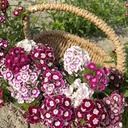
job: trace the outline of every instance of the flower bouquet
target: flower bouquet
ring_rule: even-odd
[[[2,94],[3,89],[3,95],[6,95],[5,88],[11,96],[10,101],[22,108],[23,112],[23,117],[30,123],[36,123],[40,122],[44,125],[49,128],[69,128],[72,126],[84,128],[92,127],[96,128],[101,127],[108,128],[112,127],[117,128],[122,127],[121,121],[125,106],[127,106],[124,95],[118,91],[123,85],[123,75],[118,69],[112,68],[108,69],[102,66],[90,61],[91,59],[86,51],[77,46],[73,46],[66,51],[64,55],[64,60],[63,64],[59,64],[55,58],[53,48],[47,45],[43,46],[41,44],[37,44],[31,40],[24,40],[17,43],[14,47],[9,49],[9,51],[5,53],[1,53],[1,57],[0,70],[2,83],[0,97]],[[9,42],[1,39],[1,49],[4,49],[5,52],[8,47]],[[6,102],[1,96],[1,104]]]
[[[55,49],[48,44],[44,44],[40,41],[36,41],[27,39],[20,41],[13,45],[7,40],[3,39],[0,39],[0,78],[1,82],[0,89],[0,107],[10,102],[19,107],[22,112],[23,118],[25,118],[28,123],[33,124],[40,123],[48,128],[111,128],[122,128],[123,126],[122,122],[123,116],[125,109],[128,105],[126,101],[125,95],[122,93],[123,88],[124,78],[122,72],[114,67],[107,68],[100,63],[92,62],[92,58],[85,48],[83,48],[78,45],[72,45],[66,49],[62,57],[61,62],[55,55]],[[17,12],[14,12],[15,15],[18,15]],[[125,117],[128,115],[126,113]]]

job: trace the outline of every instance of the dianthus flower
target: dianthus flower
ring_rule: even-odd
[[[0,8],[3,13],[5,13],[7,9],[9,6],[8,0],[0,0]]]
[[[30,106],[28,109],[28,113],[23,114],[23,116],[27,121],[28,123],[33,124],[39,123],[41,118],[40,117],[40,111],[39,110],[40,108],[36,106]]]
[[[5,61],[5,66],[15,74],[18,73],[21,68],[26,65],[30,64],[30,59],[28,55],[26,53],[24,49],[25,48],[17,47],[13,47],[15,48],[11,48],[9,52],[11,52],[6,56]]]
[[[107,108],[105,106],[104,102],[101,100],[94,100],[94,101],[90,99],[83,99],[82,103],[80,105],[76,110],[77,124],[78,126],[85,127],[85,128],[88,127],[92,128],[95,127],[93,128],[99,127],[103,127],[106,120],[107,118],[109,122],[110,122],[110,121]],[[81,124],[81,120],[83,120],[82,122],[84,121],[84,123],[82,123]]]
[[[2,71],[2,73],[4,77],[5,80],[8,81],[9,85],[10,85],[10,89],[9,89],[11,93],[11,96],[15,98],[17,101],[17,102],[21,104],[27,102],[25,103],[30,103],[36,99],[39,95],[40,94],[40,90],[38,88],[39,81],[37,80],[39,76],[40,72],[40,70],[35,68],[34,70],[31,70],[29,66],[30,65],[25,65],[27,66],[23,66],[17,74],[13,74],[13,72],[12,71],[8,69],[4,71]]]
[[[43,124],[44,125],[48,127],[49,128],[70,128],[72,123],[73,123],[73,121],[75,117],[75,115],[74,110],[72,106],[71,99],[66,97],[62,95],[55,95],[54,97],[54,94],[51,98],[51,96],[46,97],[42,104],[40,111],[41,115],[41,121]]]
[[[7,0],[0,0],[0,23],[5,22],[6,19],[5,16],[6,11],[9,6],[9,4]]]
[[[33,61],[36,63],[36,67],[42,70],[44,70],[48,69],[52,67],[55,60],[53,49],[53,48],[48,46],[47,43],[43,48],[43,46],[39,44],[38,46],[30,51],[30,55]]]
[[[82,71],[85,66],[90,62],[90,58],[88,53],[84,50],[83,51],[80,47],[76,46],[72,46],[72,47],[67,49],[67,50],[64,54],[64,68],[70,75],[75,74],[79,71]]]
[[[124,109],[127,105],[128,107],[128,105],[125,101],[125,98],[123,94],[119,94],[119,92],[117,91],[113,91],[115,92],[112,92],[110,96],[103,99],[106,105],[109,109],[109,114],[111,121],[109,125],[108,125],[109,127],[114,126],[118,128],[117,126],[119,126],[119,128],[122,128],[121,122],[122,118],[122,114],[124,111]]]
[[[114,68],[110,68],[109,71],[109,77],[108,75],[109,79],[108,87],[112,89],[120,89],[122,86],[123,82],[124,78],[123,80],[123,75],[119,70]]]
[[[65,84],[63,78],[63,76],[60,71],[59,72],[57,68],[54,68],[50,70],[48,69],[43,72],[42,82],[42,86],[41,89],[44,93],[49,95],[57,93],[59,93],[60,90],[61,92],[61,88],[63,88]]]
[[[21,6],[17,9],[16,9],[12,12],[14,16],[19,16],[24,10],[24,8],[25,7]]]
[[[76,79],[73,84],[69,85],[70,86],[65,89],[64,90],[64,94],[71,99],[75,108],[79,106],[83,100],[83,99],[87,98],[88,99],[92,98],[92,96],[94,92],[89,86],[87,83],[81,83],[81,80],[80,79]]]
[[[94,90],[97,89],[101,91],[106,89],[105,88],[108,86],[108,78],[109,72],[105,67],[101,68],[98,67],[98,65],[97,67],[95,63],[91,62],[86,66],[87,70],[88,70],[92,73],[88,74],[90,73],[84,75],[86,82],[91,86],[89,87]]]
[[[37,46],[35,42],[32,40],[24,39],[26,40],[23,40],[17,43],[16,45],[17,47],[21,47],[24,48],[25,51],[30,52],[33,48]]]

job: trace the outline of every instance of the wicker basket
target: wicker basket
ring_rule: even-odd
[[[109,68],[110,67],[112,66],[115,67],[121,71],[124,72],[125,68],[125,54],[123,45],[121,44],[119,39],[117,35],[115,33],[112,28],[111,28],[102,20],[98,18],[98,17],[91,13],[86,10],[70,5],[64,4],[58,4],[42,3],[44,4],[40,4],[28,7],[28,16],[27,21],[24,22],[24,30],[25,38],[35,40],[36,42],[47,43],[55,49],[55,56],[58,58],[62,57],[66,49],[70,47],[71,45],[75,45],[79,46],[87,51],[88,51],[89,54],[93,62],[99,63]],[[97,46],[93,43],[90,43],[89,41],[74,35],[70,34],[66,32],[58,31],[53,30],[49,31],[42,32],[37,35],[33,36],[30,30],[30,22],[29,20],[30,14],[38,11],[42,11],[45,10],[57,10],[62,11],[69,12],[76,15],[84,18],[88,20],[93,23],[106,34],[113,43],[115,47],[117,56],[117,64],[111,63],[106,63],[106,61],[110,61],[111,59],[111,57],[103,50]]]
[[[30,6],[28,9],[29,14],[27,19],[28,20],[24,22],[24,30],[25,38],[30,39],[32,39],[36,41],[44,44],[46,43],[50,45],[50,46],[54,48],[56,58],[58,58],[62,57],[67,48],[68,48],[73,45],[75,45],[79,46],[87,51],[88,51],[89,54],[93,62],[99,63],[109,68],[110,67],[112,66],[118,69],[123,72],[125,71],[125,55],[124,48],[120,41],[118,36],[115,33],[112,28],[111,28],[102,20],[93,14],[87,11],[77,7],[65,4],[58,4],[42,3],[44,4],[33,5],[35,6]],[[32,36],[32,34],[30,30],[30,14],[38,11],[42,11],[44,10],[57,10],[62,11],[69,12],[76,15],[84,18],[95,24],[96,26],[104,32],[113,43],[115,47],[117,56],[117,62],[116,64],[112,63],[106,63],[106,61],[110,61],[112,58],[103,50],[95,44],[94,43],[90,43],[89,41],[74,35],[70,34],[66,32],[54,30],[46,31],[42,32],[37,35]]]

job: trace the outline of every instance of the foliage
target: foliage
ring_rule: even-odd
[[[5,12],[5,17],[6,19],[4,23],[0,23],[0,37],[2,37],[4,39],[12,41],[10,42],[14,44],[15,43],[18,41],[19,41],[24,38],[23,29],[23,23],[22,18],[24,14],[23,14],[19,16],[18,17],[13,15],[12,13],[14,9],[14,8],[13,6],[9,6],[9,9],[8,7],[6,14]],[[18,6],[20,4],[19,2]]]
[[[65,0],[61,3],[66,3],[68,4],[77,6],[87,10],[93,13],[103,20],[114,29],[118,29],[121,27],[127,27],[128,23],[128,18],[125,17],[126,8],[123,1],[116,0],[112,1],[114,0]],[[43,29],[52,29],[63,30],[71,33],[76,34],[79,36],[103,36],[104,34],[96,26],[85,19],[78,17],[72,14],[58,11],[48,11],[48,16],[45,17],[45,19],[51,18],[52,20],[48,23],[44,21],[43,20],[42,25]]]

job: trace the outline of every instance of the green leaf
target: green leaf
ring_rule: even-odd
[[[124,95],[126,97],[128,97],[128,90],[125,90]]]

